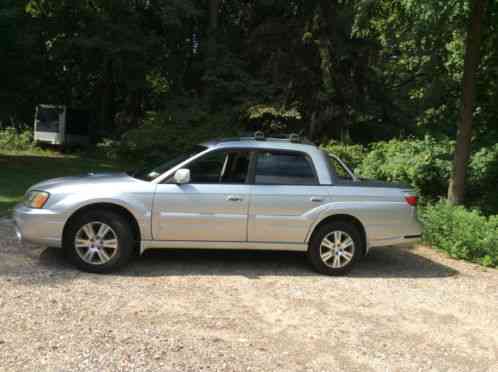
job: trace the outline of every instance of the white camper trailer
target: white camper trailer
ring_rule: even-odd
[[[42,143],[56,145],[85,145],[89,144],[89,129],[92,124],[92,116],[90,112],[86,110],[76,109],[70,108],[66,106],[54,105],[38,105],[36,108],[34,124],[34,139],[36,143]]]

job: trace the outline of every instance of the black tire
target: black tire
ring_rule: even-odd
[[[129,262],[133,255],[135,244],[135,239],[132,232],[132,228],[126,218],[112,211],[103,210],[99,211],[89,211],[78,216],[71,221],[64,235],[63,248],[69,260],[79,269],[87,272],[96,273],[111,273],[121,268]],[[82,227],[92,222],[104,223],[112,229],[117,238],[117,250],[108,262],[99,264],[91,264],[83,260],[77,252],[75,244],[76,235]]]
[[[359,259],[362,257],[364,249],[364,243],[360,232],[356,226],[348,222],[334,221],[335,222],[326,223],[319,227],[313,234],[310,240],[308,250],[308,258],[315,270],[320,273],[327,275],[336,276],[345,275],[350,272]],[[352,257],[349,262],[345,263],[346,258],[339,258],[340,262],[344,262],[344,266],[335,268],[328,265],[333,265],[334,256],[325,263],[321,257],[321,246],[323,239],[335,231],[340,231],[347,234],[352,240],[354,244],[353,249],[349,249],[347,253],[352,253]]]

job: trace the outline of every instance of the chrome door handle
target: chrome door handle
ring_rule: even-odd
[[[310,200],[312,202],[323,202],[324,200],[324,198],[320,197],[311,197]]]
[[[232,201],[236,202],[237,201],[241,201],[243,200],[242,197],[234,195],[230,195],[225,199],[228,201]]]

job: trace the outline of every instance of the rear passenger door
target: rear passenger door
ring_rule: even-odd
[[[248,231],[248,238],[249,242],[301,243],[305,241],[306,235],[313,220],[309,216],[310,212],[328,201],[329,197],[326,187],[320,186],[316,172],[311,159],[305,153],[292,151],[258,150],[254,155],[254,159],[252,172],[253,184],[251,188],[251,200],[249,208]]]

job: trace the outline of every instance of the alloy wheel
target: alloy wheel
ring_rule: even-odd
[[[349,234],[343,231],[337,230],[329,233],[323,238],[320,244],[320,257],[323,263],[329,267],[336,269],[345,267],[350,263],[354,256],[355,250],[355,245],[353,240]]]
[[[81,227],[76,234],[74,243],[75,249],[80,258],[85,262],[92,265],[102,265],[112,260],[117,253],[118,249],[118,240],[115,231],[105,223],[95,221],[86,224]]]

